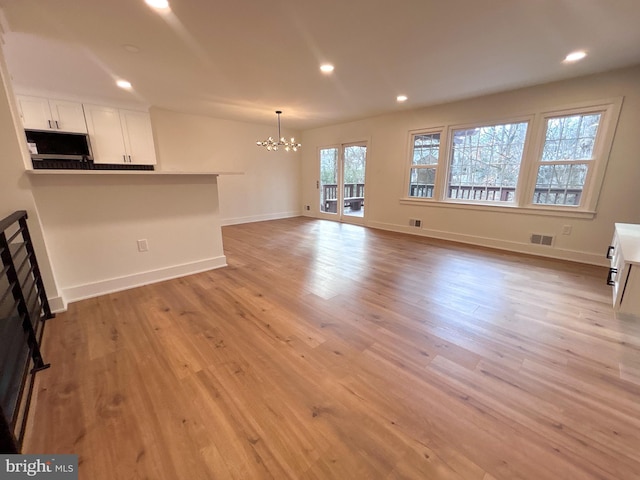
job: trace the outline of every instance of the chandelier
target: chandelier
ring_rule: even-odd
[[[265,147],[269,151],[276,151],[280,148],[284,148],[285,151],[291,151],[289,150],[297,151],[301,147],[301,143],[296,143],[293,137],[288,141],[283,137],[281,136],[280,117],[283,111],[276,111],[278,124],[278,140],[274,140],[274,138],[270,136],[267,140],[261,141],[256,142],[257,146]]]

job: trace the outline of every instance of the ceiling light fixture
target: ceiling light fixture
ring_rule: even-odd
[[[398,95],[397,97],[397,101],[401,103],[406,101],[409,98],[405,95]]]
[[[123,89],[130,89],[132,88],[132,84],[129,81],[125,80],[117,80],[116,82],[117,86]]]
[[[588,55],[585,51],[574,51],[567,55],[564,60],[565,63],[571,63],[576,62],[583,59]]]
[[[165,10],[170,8],[168,0],[145,0],[145,3],[151,7],[158,10]]]
[[[276,151],[280,148],[283,147],[286,152],[291,150],[296,151],[301,147],[301,143],[296,143],[293,137],[288,141],[283,137],[281,135],[280,116],[283,112],[279,110],[275,112],[277,114],[278,130],[278,140],[274,140],[274,138],[270,136],[267,140],[263,141],[256,141],[257,146],[265,147],[269,151]]]
[[[326,74],[331,73],[334,71],[334,66],[330,64],[323,64],[320,66],[320,70],[324,73]]]

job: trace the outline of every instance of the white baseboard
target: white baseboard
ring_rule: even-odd
[[[81,300],[95,297],[145,285],[159,282],[214,269],[226,266],[226,256],[221,256],[203,260],[134,274],[121,277],[103,280],[97,282],[65,288],[62,288],[62,298],[66,308],[66,302],[70,303]]]
[[[607,266],[608,263],[604,255],[559,248],[531,245],[527,243],[511,241],[465,234],[461,234],[450,232],[390,224],[379,222],[369,222],[368,227],[384,230],[411,234],[468,244],[533,255],[538,256],[601,266]]]
[[[229,218],[221,220],[221,225],[224,226],[264,221],[296,217],[301,216],[302,212],[300,211],[293,212],[284,212],[269,214],[258,215],[242,217]]]

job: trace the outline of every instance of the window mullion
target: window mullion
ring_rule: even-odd
[[[447,178],[450,168],[449,161],[451,149],[451,128],[447,128],[441,135],[441,146],[439,154],[439,159],[438,163],[439,167],[436,172],[434,195],[435,200],[443,201],[446,197],[446,193]],[[443,144],[445,148],[441,148]]]

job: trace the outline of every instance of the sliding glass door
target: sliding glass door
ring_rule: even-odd
[[[365,187],[367,146],[365,142],[359,143],[346,144],[338,146],[321,148],[319,153],[320,167],[319,195],[320,207],[321,212],[340,221],[350,221],[354,223],[361,223],[365,215]]]

